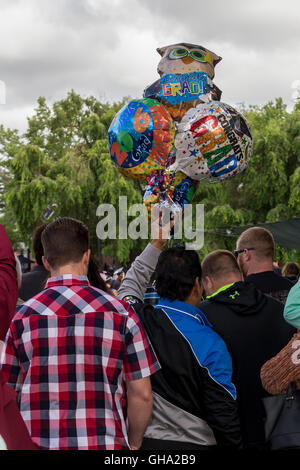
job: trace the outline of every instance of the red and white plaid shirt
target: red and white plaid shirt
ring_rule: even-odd
[[[91,287],[86,276],[66,275],[48,279],[45,290],[23,304],[14,317],[7,335],[5,348],[2,359],[2,372],[8,384],[20,393],[20,411],[31,435],[33,441],[40,446],[49,449],[103,449],[112,450],[129,449],[126,426],[126,390],[124,382],[138,379],[149,376],[160,368],[159,364],[137,316],[128,304],[98,289]]]

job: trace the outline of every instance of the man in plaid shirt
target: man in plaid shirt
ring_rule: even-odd
[[[150,377],[160,367],[137,316],[128,304],[90,285],[86,276],[90,254],[87,228],[81,222],[68,218],[60,218],[48,225],[41,236],[45,255],[43,261],[51,276],[42,292],[26,302],[19,309],[10,326],[2,359],[2,372],[7,383],[20,394],[20,410],[33,441],[43,449],[76,449],[135,450],[139,448],[152,411],[152,396]]]

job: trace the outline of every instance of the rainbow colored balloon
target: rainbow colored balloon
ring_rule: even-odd
[[[156,100],[150,99],[142,99],[140,100],[134,100],[125,105],[117,114],[112,122],[108,132],[110,154],[113,162],[118,168],[121,173],[130,178],[142,180],[146,180],[147,176],[152,174],[156,171],[164,168],[169,154],[174,145],[175,131],[174,123],[167,109],[160,103]]]

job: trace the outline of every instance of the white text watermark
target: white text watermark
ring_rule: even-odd
[[[164,239],[171,239],[177,242],[184,239],[186,249],[191,250],[198,250],[202,248],[204,244],[204,204],[186,204],[183,210],[174,212],[172,205],[153,205],[149,219],[144,204],[133,204],[128,206],[127,196],[120,196],[117,209],[113,204],[102,204],[98,206],[96,214],[100,219],[96,228],[97,237],[102,240],[111,239],[123,239],[142,240],[163,238]]]

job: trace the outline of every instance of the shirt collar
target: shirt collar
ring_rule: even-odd
[[[161,308],[172,309],[172,310],[180,312],[184,314],[192,316],[198,320],[203,324],[208,325],[206,326],[211,326],[210,322],[207,319],[204,313],[197,307],[187,303],[183,301],[176,300],[172,300],[165,298],[159,298],[158,304],[154,306],[157,308]]]
[[[223,286],[220,288],[215,292],[208,296],[206,296],[206,300],[207,299],[211,298],[215,296],[221,292],[226,290],[230,287],[234,285],[236,283],[230,283],[230,284]]]
[[[45,289],[56,286],[72,286],[76,285],[85,286],[90,286],[89,280],[88,280],[87,276],[77,276],[70,274],[65,274],[63,275],[54,277],[50,277],[47,281],[45,288]]]

